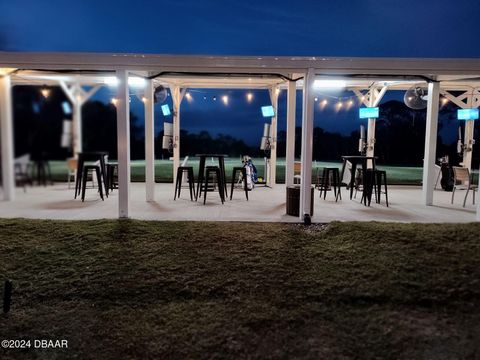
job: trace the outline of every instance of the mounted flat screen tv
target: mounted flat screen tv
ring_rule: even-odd
[[[164,116],[170,116],[171,114],[170,108],[169,108],[168,104],[165,104],[161,106],[162,112]]]
[[[457,116],[458,120],[475,120],[479,119],[479,109],[477,108],[471,108],[469,109],[458,109],[457,112]]]
[[[359,111],[359,118],[361,119],[378,118],[379,116],[379,108],[377,107],[367,107],[365,108],[360,108]]]
[[[273,117],[275,116],[275,112],[274,111],[273,106],[262,106],[261,109],[263,117]]]

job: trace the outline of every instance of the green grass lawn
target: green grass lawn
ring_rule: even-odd
[[[413,184],[420,185],[422,180],[422,167],[417,167],[380,166],[378,167],[387,171],[389,184]],[[157,182],[173,182],[172,171],[173,165],[172,161],[166,160],[155,160],[155,176]],[[50,161],[52,175],[55,181],[66,181],[68,172],[66,162],[62,161]],[[136,160],[131,162],[131,177],[132,181],[144,181],[145,177],[145,162],[142,160]],[[227,158],[225,162],[226,172],[228,179],[230,179],[233,167],[242,165],[240,158]],[[330,167],[337,167],[341,169],[341,162],[319,162],[315,161],[313,164],[313,170],[312,175],[315,180],[317,168]],[[285,159],[281,158],[277,162],[277,183],[285,183]],[[264,176],[264,159],[257,158],[252,160],[257,168],[259,176]],[[196,175],[198,172],[199,160],[194,158],[189,160],[188,165],[193,167]]]
[[[62,350],[30,350],[0,349],[0,359],[124,359],[137,358],[162,359],[285,358],[326,359],[478,359],[480,355],[480,223],[462,224],[333,223],[327,226],[316,225],[308,228],[293,224],[114,221],[103,220],[78,222],[22,220],[0,220],[0,279],[10,278],[14,283],[12,311],[0,317],[0,339],[67,339],[69,348]]]

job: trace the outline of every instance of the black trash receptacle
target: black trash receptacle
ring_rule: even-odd
[[[299,216],[300,194],[300,188],[299,184],[294,186],[287,186],[286,197],[286,214],[293,216]],[[312,185],[311,192],[311,197],[310,216],[313,216],[314,202],[314,188]]]

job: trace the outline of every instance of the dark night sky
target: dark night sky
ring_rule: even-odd
[[[14,1],[0,0],[0,49],[14,51],[61,51],[128,52],[177,54],[246,55],[305,55],[383,57],[480,57],[480,48],[477,44],[480,2],[469,0],[444,0],[430,1],[411,0],[289,1],[228,0],[214,1],[189,0],[179,1],[106,1],[24,0]],[[244,91],[233,91],[229,93],[231,99],[229,106],[225,107],[220,102],[204,101],[202,94],[192,91],[194,102],[182,102],[182,128],[195,132],[204,128],[214,134],[222,132],[245,138],[250,143],[256,142],[263,123],[259,107],[269,102],[267,92],[256,92],[254,103],[247,104]],[[328,110],[316,111],[316,124],[330,131],[337,131],[347,134],[358,127],[357,109],[338,113]],[[279,128],[284,130],[284,95],[280,99]],[[134,100],[131,109],[141,117],[141,104]],[[164,119],[156,108],[157,132]],[[109,89],[105,89],[96,98],[109,99]],[[220,95],[229,92],[219,90],[207,92],[209,96]]]
[[[476,44],[480,11],[480,2],[469,0],[401,0],[302,1],[280,0],[272,1],[234,0],[204,1],[200,0],[144,1],[133,2],[124,0],[108,1],[22,0],[14,1],[0,0],[0,29],[7,41],[6,47],[12,50],[27,51],[84,51],[243,55],[311,55],[356,56],[437,57],[480,57],[480,48]]]

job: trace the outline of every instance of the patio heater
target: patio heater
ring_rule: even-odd
[[[361,155],[365,155],[367,146],[365,134],[365,127],[364,125],[360,125],[360,132],[359,147],[358,151],[359,151]]]
[[[162,149],[168,150],[170,152],[168,153],[173,153],[173,124],[171,123],[164,122],[164,134],[162,140]]]
[[[459,126],[459,131],[458,135],[459,135],[457,143],[457,151],[460,156],[467,152],[471,152],[473,149],[473,145],[475,144],[475,140],[473,138],[467,139],[466,135],[462,142],[461,126]],[[457,120],[465,120],[465,127],[467,127],[467,121],[476,121],[479,117],[479,108],[469,108],[465,109],[457,109]]]
[[[72,144],[72,121],[68,119],[64,119],[63,122],[62,126],[61,143],[61,147],[67,149],[71,148]]]
[[[267,180],[270,173],[270,166],[271,142],[271,124],[265,123],[263,126],[263,134],[262,139],[260,143],[260,150],[264,150],[265,156],[263,157],[264,165],[264,172],[263,174],[264,178],[265,186],[267,186]],[[275,116],[274,113],[273,106],[262,106],[262,113],[263,117],[270,117]]]
[[[360,130],[359,149],[358,149],[361,155],[365,155],[369,147],[373,148],[375,142],[375,138],[373,137],[367,141],[366,138],[365,129],[364,125],[360,125]],[[359,109],[359,119],[377,119],[379,116],[379,107],[364,107]]]
[[[457,148],[457,152],[460,157],[464,156],[463,155],[464,145],[462,139],[462,128],[460,125],[458,128],[458,133]]]

